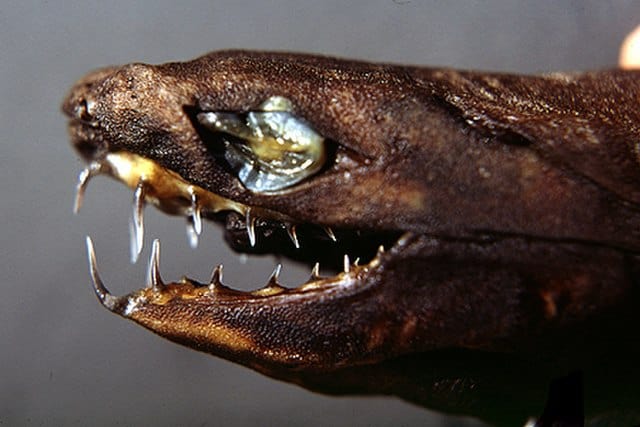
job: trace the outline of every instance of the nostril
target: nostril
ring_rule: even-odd
[[[94,120],[94,116],[92,115],[90,110],[92,106],[92,102],[83,97],[79,99],[75,111],[76,117],[83,121],[87,122],[91,122]]]

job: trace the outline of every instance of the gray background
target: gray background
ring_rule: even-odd
[[[336,398],[321,396],[261,376],[249,370],[169,343],[99,307],[89,286],[83,238],[88,233],[94,237],[102,276],[115,294],[143,286],[145,264],[129,265],[127,227],[131,195],[123,186],[104,178],[91,182],[83,211],[75,218],[71,213],[75,179],[82,166],[69,144],[59,105],[68,87],[88,70],[103,65],[141,61],[154,63],[192,58],[208,51],[233,47],[313,52],[373,60],[524,72],[609,67],[616,63],[617,47],[626,32],[640,21],[640,1],[476,1],[458,2],[403,0],[334,1],[312,2],[269,0],[250,4],[237,1],[162,1],[153,2],[107,1],[40,1],[4,2],[0,8],[0,204],[2,223],[0,230],[0,425],[127,425],[153,423],[157,425],[438,425],[475,425],[474,421],[446,417],[389,398]],[[251,259],[245,264],[220,243],[220,231],[206,226],[201,247],[194,252],[187,246],[182,219],[165,217],[148,208],[146,258],[151,236],[163,240],[162,274],[171,281],[186,273],[197,279],[206,280],[214,263],[224,262],[226,282],[243,290],[261,285],[276,261],[270,258]],[[309,273],[289,264],[284,271],[284,283],[293,284]]]

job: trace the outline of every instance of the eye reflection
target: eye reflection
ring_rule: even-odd
[[[256,193],[273,192],[289,187],[316,173],[323,166],[326,156],[324,138],[316,132],[303,120],[292,114],[292,105],[288,99],[281,97],[270,97],[255,110],[242,114],[223,112],[207,112],[198,114],[198,121],[213,131],[228,134],[236,137],[225,141],[225,159],[236,172],[239,179],[246,188]]]

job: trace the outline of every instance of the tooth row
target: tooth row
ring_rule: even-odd
[[[256,233],[255,229],[256,219],[253,215],[252,208],[247,208],[245,215],[245,226],[251,247],[255,247],[257,239],[256,238]],[[300,249],[301,247],[299,239],[297,233],[296,228],[296,224],[286,224],[286,231],[291,241],[296,249]],[[330,227],[324,227],[323,229],[325,232],[333,242],[337,242],[337,239],[333,231]]]
[[[130,258],[132,263],[136,263],[142,251],[144,243],[144,211],[148,189],[144,178],[140,176],[134,191],[132,215],[130,222]],[[197,248],[199,241],[199,237],[202,232],[202,208],[192,185],[188,189],[191,200],[186,229],[188,242],[192,248]],[[77,215],[82,205],[87,186],[91,178],[105,172],[111,165],[94,161],[79,174],[74,203],[73,212]],[[247,207],[245,213],[246,228],[250,245],[255,248],[256,242],[256,236],[255,227],[256,221],[251,208]],[[286,229],[287,233],[296,249],[301,247],[295,224],[287,224]],[[338,241],[331,227],[323,227],[324,231],[333,242]]]
[[[115,297],[109,293],[99,275],[94,246],[91,238],[87,236],[86,241],[90,274],[95,292],[102,304],[113,312],[121,302],[121,298]],[[160,274],[160,240],[154,239],[147,272],[147,287],[157,292],[164,291],[165,285]],[[265,287],[251,293],[260,296],[274,295],[287,290],[278,283],[278,280],[282,267],[279,263],[270,276]],[[319,263],[316,263],[312,269],[309,280],[298,289],[302,290],[313,289],[322,285],[317,282],[323,278],[319,274]],[[214,268],[208,287],[212,291],[222,287],[223,266],[221,264]],[[369,264],[370,268],[376,266],[385,249],[380,245],[376,257]],[[348,275],[351,271],[351,266],[348,255],[344,255],[344,274]],[[358,259],[352,266],[357,267]]]

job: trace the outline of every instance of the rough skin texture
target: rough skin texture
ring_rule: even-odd
[[[174,341],[238,362],[271,376],[332,393],[390,393],[427,406],[510,424],[540,411],[548,379],[573,370],[589,371],[605,353],[628,356],[637,350],[637,332],[624,326],[637,321],[640,236],[640,109],[640,74],[629,70],[531,77],[373,64],[306,55],[227,51],[213,53],[189,62],[154,65],[134,64],[96,71],[76,83],[64,103],[74,147],[89,161],[98,161],[108,153],[128,152],[148,158],[197,186],[240,203],[302,225],[328,226],[346,235],[357,229],[375,238],[382,233],[403,238],[367,264],[331,278],[313,279],[309,286],[284,291],[275,283],[260,294],[231,291],[216,280],[208,287],[189,281],[144,289],[119,299],[108,308]],[[247,112],[271,96],[284,96],[292,102],[296,113],[335,145],[331,163],[319,174],[278,194],[255,194],[245,189],[215,153],[215,140],[193,119],[199,111]],[[510,406],[492,411],[496,399],[517,387]],[[249,250],[246,239],[231,235],[235,250]],[[263,242],[275,226],[266,224],[257,230]],[[520,368],[517,380],[503,370],[506,363]],[[621,380],[609,386],[629,397]],[[597,403],[592,411],[611,410],[607,404]],[[593,378],[611,379],[599,369]],[[272,244],[267,251],[288,252]],[[296,257],[313,263],[312,255]]]

